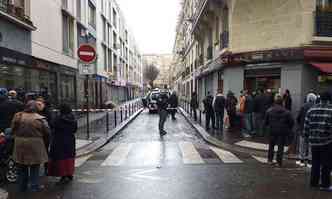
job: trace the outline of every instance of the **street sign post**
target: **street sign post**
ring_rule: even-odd
[[[89,115],[89,75],[96,74],[94,61],[96,60],[96,51],[94,47],[88,44],[82,44],[78,49],[77,54],[79,58],[80,61],[79,66],[79,73],[82,75],[86,75],[86,80],[84,85],[85,89],[86,106],[87,118],[86,116],[87,122],[87,139],[91,138],[90,137]]]

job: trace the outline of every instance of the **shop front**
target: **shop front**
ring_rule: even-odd
[[[281,87],[281,68],[271,68],[267,69],[246,69],[244,75],[244,88],[249,91],[252,92],[259,90],[265,90],[269,89],[273,91],[271,92],[277,93]]]

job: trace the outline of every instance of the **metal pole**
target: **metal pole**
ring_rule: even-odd
[[[109,114],[107,110],[106,112],[106,134],[108,134],[109,130]]]
[[[86,105],[86,112],[87,132],[86,131],[87,135],[87,139],[90,139],[90,127],[89,120],[90,122],[89,115],[89,110],[90,112],[89,103],[89,75],[86,75],[85,89]]]
[[[121,106],[120,111],[120,120],[122,124],[123,121],[123,111]]]
[[[116,108],[114,111],[114,122],[116,128],[117,125],[117,117]]]

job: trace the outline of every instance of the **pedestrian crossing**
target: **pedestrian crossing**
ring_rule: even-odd
[[[250,162],[261,163],[265,164],[267,162],[266,158],[262,158],[254,156],[244,155],[238,155],[226,150],[215,147],[214,146],[204,145],[188,141],[175,142],[153,141],[148,142],[124,143],[110,143],[111,147],[106,147],[103,151],[105,155],[103,157],[97,164],[101,167],[119,167],[123,166],[136,167],[157,166],[166,165],[189,165],[218,164],[242,164]],[[75,166],[80,167],[90,160],[95,155],[90,155],[85,157],[77,158]]]

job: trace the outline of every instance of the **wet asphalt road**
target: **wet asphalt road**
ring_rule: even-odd
[[[182,116],[178,115],[176,121],[168,120],[165,128],[168,133],[162,140],[158,133],[158,115],[150,115],[145,111],[109,144],[91,156],[77,160],[78,167],[76,171],[75,179],[72,183],[65,186],[55,186],[55,178],[44,178],[43,183],[47,186],[44,192],[32,194],[33,193],[17,194],[13,185],[9,186],[10,198],[15,199],[39,198],[60,199],[110,199],[189,199],[298,199],[327,199],[332,198],[331,194],[313,190],[308,187],[309,174],[301,168],[289,163],[282,169],[269,166],[248,155],[235,153],[228,151],[221,151],[205,143],[195,132]]]

